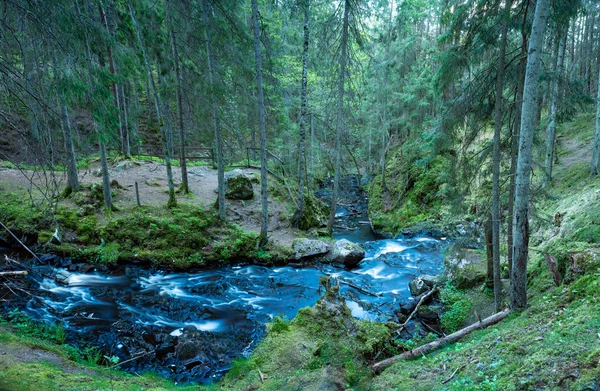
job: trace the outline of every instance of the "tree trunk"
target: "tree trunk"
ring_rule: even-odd
[[[176,74],[176,90],[177,100],[178,120],[180,139],[180,163],[182,179],[182,189],[185,194],[189,194],[189,188],[187,170],[185,139],[185,132],[183,115],[182,90],[182,85],[178,54],[174,33],[170,32],[172,48],[172,56],[173,56]]]
[[[492,238],[493,278],[494,295],[496,311],[500,311],[500,305],[502,300],[501,293],[502,291],[500,273],[500,171],[501,147],[502,112],[505,58],[508,26],[512,4],[512,0],[507,0],[503,16],[503,25],[499,51],[497,76],[496,85],[496,96],[494,116],[494,132],[493,165],[492,170],[493,174],[492,183],[492,214],[491,218]]]
[[[485,285],[486,288],[491,289],[494,287],[494,282],[493,247],[493,237],[492,218],[491,214],[490,214],[484,224],[484,233],[486,245],[486,263],[487,267]]]
[[[549,106],[548,113],[548,125],[546,131],[546,135],[545,146],[546,150],[545,159],[545,166],[544,185],[547,186],[551,184],[552,178],[552,173],[554,158],[556,131],[556,119],[560,95],[560,81],[562,77],[562,70],[565,47],[565,42],[562,28],[556,39],[558,40],[556,56],[556,61],[553,66],[553,77],[551,81]]]
[[[212,114],[214,123],[215,142],[216,146],[218,177],[218,204],[219,216],[222,221],[226,221],[225,185],[224,184],[224,166],[220,119],[220,113],[218,100],[216,93],[216,86],[214,74],[214,67],[212,53],[212,43],[208,28],[209,24],[209,19],[208,6],[206,0],[202,0],[201,3],[205,28],[204,33],[206,45],[207,63],[211,93],[209,97],[211,101]]]
[[[345,77],[347,64],[348,50],[349,18],[351,4],[349,0],[344,0],[344,8],[342,32],[341,43],[341,50],[338,86],[337,107],[336,145],[336,151],[333,189],[330,210],[330,214],[327,226],[328,233],[332,233],[334,220],[335,216],[339,189],[339,183],[341,167],[341,155],[342,145],[341,140],[344,129],[344,122],[343,113],[344,105]]]
[[[175,192],[172,169],[172,163],[171,161],[172,157],[171,152],[173,148],[171,115],[170,108],[168,103],[163,103],[164,107],[163,111],[164,125],[164,131],[163,135],[164,139],[164,148],[165,162],[167,174],[169,199],[168,200],[167,207],[172,208],[177,206],[177,201],[175,196]]]
[[[591,170],[591,174],[595,176],[600,172],[600,75],[599,73],[598,81],[597,104],[596,117],[595,134],[593,148],[592,165]]]
[[[67,186],[66,193],[69,194],[78,190],[79,189],[78,172],[75,152],[69,115],[67,106],[63,102],[62,106],[63,128],[64,143],[67,160]]]
[[[529,235],[528,218],[530,191],[530,175],[532,167],[532,150],[538,100],[540,67],[543,41],[550,9],[550,0],[537,0],[529,47],[522,109],[520,134],[515,186],[515,206],[513,226],[514,239],[511,293],[511,309],[521,309],[527,307],[527,270]]]
[[[512,129],[511,140],[511,155],[510,178],[508,205],[507,244],[508,252],[507,260],[508,260],[509,277],[512,275],[513,257],[513,244],[514,240],[513,229],[514,208],[515,184],[518,150],[518,143],[520,132],[523,95],[527,57],[527,53],[528,39],[525,27],[527,16],[529,3],[527,3],[523,18],[522,29],[522,35],[521,58],[519,62],[517,88],[515,96],[515,117]]]
[[[309,38],[309,14],[310,10],[309,0],[304,0],[305,11],[304,18],[304,37],[303,48],[302,69],[301,92],[300,132],[299,137],[299,170],[298,193],[298,201],[297,210],[293,216],[292,223],[294,226],[298,227],[305,213],[305,193],[306,163],[306,150],[305,146],[306,142],[307,103],[307,84],[308,62]]]
[[[268,241],[267,233],[268,229],[268,205],[267,182],[267,166],[266,143],[266,128],[265,119],[266,115],[265,110],[262,71],[262,63],[260,43],[260,35],[258,19],[258,9],[257,0],[252,0],[252,14],[254,37],[254,50],[256,70],[257,88],[257,97],[259,113],[259,127],[261,155],[261,199],[262,211],[261,228],[259,240],[259,247],[266,245]]]
[[[108,171],[108,163],[107,158],[106,145],[104,141],[100,141],[99,145],[100,149],[101,165],[102,169],[103,189],[104,203],[107,210],[112,210],[113,207],[111,190],[110,185],[110,179]]]
[[[447,336],[396,356],[383,360],[372,365],[371,367],[375,373],[379,373],[388,367],[399,361],[421,357],[428,353],[448,344],[453,343],[459,340],[472,332],[492,325],[506,318],[511,312],[507,309],[504,310],[460,330]]]
[[[124,137],[124,154],[127,158],[131,156],[131,140],[129,127],[128,104],[127,103],[125,91],[125,83],[120,84],[121,90],[121,95],[122,101],[121,101],[123,112],[123,117],[124,121],[123,125]]]

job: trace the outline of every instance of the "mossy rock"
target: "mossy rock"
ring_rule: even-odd
[[[474,287],[484,282],[486,277],[487,269],[487,260],[484,254],[476,250],[461,248],[452,248],[448,253],[444,260],[445,274],[450,282],[459,289],[465,289]]]
[[[321,228],[326,226],[327,220],[331,209],[323,202],[308,192],[305,196],[304,214],[300,215],[297,211],[292,219],[293,225],[303,230],[309,230],[312,228]]]
[[[250,180],[241,170],[234,170],[225,174],[225,197],[229,199],[240,200],[249,200],[253,198],[254,194],[252,182]]]

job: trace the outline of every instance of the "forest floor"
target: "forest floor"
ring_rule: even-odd
[[[127,210],[136,207],[135,183],[138,182],[141,204],[149,208],[162,208],[167,204],[168,198],[167,178],[165,165],[159,162],[140,160],[124,160],[110,165],[110,179],[118,182],[118,190],[113,192],[113,202],[118,209]],[[276,195],[269,195],[269,239],[276,244],[290,248],[294,239],[306,235],[290,226],[289,217],[294,213],[288,201],[281,195],[286,193],[285,185],[275,178],[270,177],[271,189],[280,188]],[[200,206],[207,209],[215,205],[217,198],[216,188],[218,183],[217,170],[204,166],[188,167],[188,178],[191,194],[187,195],[179,193],[176,195],[178,203]],[[63,189],[66,182],[65,172],[56,172],[54,180],[49,172],[40,170],[34,171],[0,166],[0,189],[11,191],[23,191],[32,187],[47,188],[56,179],[59,189]],[[254,198],[246,201],[226,199],[228,221],[241,227],[244,231],[256,234],[260,233],[261,217],[260,186],[254,185]],[[98,161],[93,161],[84,168],[79,170],[79,177],[81,185],[101,184],[100,167]],[[177,167],[173,167],[173,176],[176,189],[181,185],[181,170]],[[250,177],[255,176],[259,177],[260,171],[252,168],[242,168],[243,172]],[[78,207],[69,198],[60,202],[74,208]]]

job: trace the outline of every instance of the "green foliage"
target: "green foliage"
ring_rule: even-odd
[[[465,321],[472,307],[472,302],[469,296],[455,287],[448,283],[440,292],[440,298],[442,302],[448,310],[442,314],[441,321],[443,328],[449,332],[453,332],[463,327]]]
[[[1,319],[0,323],[6,323],[16,330],[20,335],[28,337],[38,338],[60,344],[64,344],[66,340],[66,332],[63,323],[53,323],[49,324],[45,323],[36,323],[29,317],[23,313],[18,308],[12,309],[14,310],[9,311],[5,319]]]
[[[272,320],[272,321],[267,324],[267,331],[269,332],[278,333],[286,331],[290,330],[289,329],[289,320],[284,316],[275,316]]]

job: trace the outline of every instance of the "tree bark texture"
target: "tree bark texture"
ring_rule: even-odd
[[[521,309],[527,307],[527,271],[529,235],[528,217],[530,194],[530,176],[532,168],[532,151],[538,101],[540,69],[543,41],[550,10],[550,0],[538,0],[536,7],[529,46],[522,108],[518,155],[515,186],[515,205],[513,225],[513,265],[511,279],[511,309]]]

